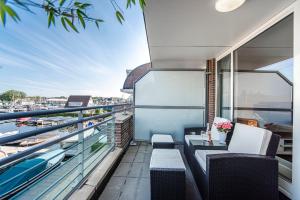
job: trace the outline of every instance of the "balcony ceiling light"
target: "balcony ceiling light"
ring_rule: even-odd
[[[217,11],[222,12],[229,12],[234,10],[238,8],[244,4],[246,0],[216,0],[215,7]]]

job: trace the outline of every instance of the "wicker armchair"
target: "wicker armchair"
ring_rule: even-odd
[[[249,126],[237,123],[235,126],[233,135],[227,151],[201,150],[196,150],[194,153],[185,143],[185,153],[200,192],[204,199],[215,200],[224,200],[255,199],[278,200],[278,162],[275,157],[280,137],[264,129]]]

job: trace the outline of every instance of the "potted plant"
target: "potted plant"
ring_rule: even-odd
[[[227,134],[232,128],[232,126],[233,126],[231,122],[219,122],[221,123],[216,123],[215,125],[219,133],[219,142],[224,144],[226,140]]]

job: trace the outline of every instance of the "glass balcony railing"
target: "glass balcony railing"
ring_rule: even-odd
[[[115,119],[114,114],[129,109],[130,105],[126,104],[111,106],[112,111],[103,114],[83,117],[83,111],[88,110],[102,108],[106,106],[91,107],[89,108],[77,108],[46,111],[40,111],[21,113],[0,114],[0,121],[5,120],[19,118],[22,116],[36,116],[56,113],[79,112],[78,118],[66,123],[57,125],[49,126],[22,133],[0,137],[0,145],[5,145],[12,142],[43,134],[47,132],[69,127],[76,126],[76,130],[69,132],[62,132],[57,136],[49,139],[39,144],[29,147],[24,150],[0,159],[1,172],[0,173],[0,197],[14,199],[63,199],[69,196],[86,178],[102,160],[114,147],[114,123]]]

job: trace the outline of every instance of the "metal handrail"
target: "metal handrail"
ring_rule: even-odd
[[[24,157],[33,153],[37,151],[53,145],[66,139],[70,138],[83,132],[90,129],[94,128],[98,126],[106,123],[114,119],[115,118],[110,118],[110,119],[103,121],[92,126],[90,126],[81,130],[76,131],[67,135],[54,139],[47,141],[49,142],[44,142],[40,144],[34,146],[25,150],[1,159],[0,160],[0,166],[7,164],[13,161]]]
[[[74,146],[82,145],[81,153],[74,155],[73,159],[81,154],[84,155],[85,151],[93,145],[92,144],[87,147],[84,146],[84,132],[88,130],[96,128],[109,123],[114,123],[115,118],[114,114],[127,111],[126,110],[132,109],[132,104],[117,104],[115,105],[96,106],[90,107],[84,107],[68,108],[55,110],[39,111],[35,111],[14,113],[0,114],[0,121],[10,120],[23,117],[27,117],[40,116],[44,115],[65,113],[70,112],[78,112],[78,117],[71,121],[62,124],[45,127],[17,134],[0,137],[0,145],[6,144],[12,142],[21,140],[30,137],[42,134],[47,132],[56,130],[74,125],[78,125],[77,129],[70,133],[56,138],[50,139],[39,144],[30,147],[24,150],[0,159],[0,166],[4,167],[8,166],[14,162],[26,159],[38,151],[59,143],[67,139],[78,135],[78,142]],[[101,108],[111,108],[113,111],[88,117],[82,117],[83,112],[81,111],[98,109]],[[101,122],[97,122],[93,125],[85,128],[82,127],[83,122],[85,122],[97,119],[102,119]],[[76,167],[80,165],[84,166],[84,162],[90,160],[94,154],[90,154],[87,158],[82,158],[80,163]],[[105,138],[105,132],[99,132],[98,136]],[[0,185],[3,185],[17,177],[13,177]],[[10,190],[5,196],[13,195]],[[110,151],[113,149],[114,145],[110,146]],[[78,176],[83,176],[83,170]],[[84,180],[85,176],[81,178],[80,182]],[[93,165],[92,161],[88,166],[89,167]],[[29,172],[26,169],[22,174]],[[51,187],[44,190],[47,191],[51,189]],[[103,129],[99,128],[104,131],[107,127]],[[101,147],[97,147],[96,151]],[[0,199],[4,197],[0,195]],[[32,168],[28,169],[32,171]],[[108,134],[113,134],[112,132]],[[54,185],[58,182],[55,182]],[[67,150],[63,151],[66,152]]]
[[[64,113],[71,112],[81,111],[97,109],[104,108],[116,107],[121,106],[128,106],[132,105],[127,103],[125,104],[119,104],[105,105],[99,106],[85,107],[67,108],[51,110],[42,110],[36,111],[22,112],[10,113],[0,114],[0,121],[5,120],[14,119],[24,117],[29,117],[45,115],[54,114]]]
[[[95,116],[82,118],[83,119],[73,120],[73,121],[58,125],[42,128],[13,135],[5,136],[0,138],[0,145],[19,140],[33,136],[34,136],[51,131],[59,129],[73,125],[87,121],[95,119],[104,118],[116,113],[124,111],[129,109],[131,108],[124,108],[122,109],[121,109],[103,114]],[[4,114],[7,115],[11,115],[9,114]],[[95,108],[91,107],[89,108],[93,108],[93,109]]]

